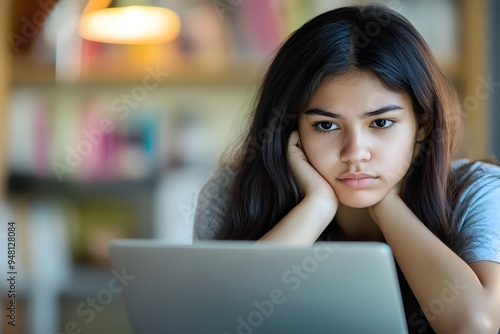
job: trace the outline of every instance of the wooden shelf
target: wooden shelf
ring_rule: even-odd
[[[117,68],[98,71],[91,73],[82,75],[78,80],[68,81],[56,79],[56,71],[53,65],[49,65],[41,63],[29,57],[19,57],[12,60],[12,86],[29,85],[51,85],[55,84],[74,85],[84,85],[107,84],[111,85],[132,84],[141,83],[143,79],[148,73],[145,67],[139,70],[131,68],[127,69],[121,67]],[[266,64],[255,62],[229,65],[223,68],[213,69],[190,63],[186,63],[168,68],[166,66],[158,68],[168,74],[162,84],[203,85],[213,84],[228,85],[240,85],[259,84],[266,69]]]
[[[138,180],[128,180],[106,181],[95,180],[89,181],[68,180],[63,182],[59,182],[55,179],[49,178],[43,179],[39,179],[32,176],[22,176],[11,174],[8,180],[8,189],[10,194],[33,194],[47,196],[77,197],[81,198],[101,196],[120,197],[141,197],[149,194],[156,185],[158,176],[153,176]]]

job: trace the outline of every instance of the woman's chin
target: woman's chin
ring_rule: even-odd
[[[361,208],[367,208],[372,206],[379,202],[382,198],[383,197],[375,196],[361,196],[363,195],[357,196],[341,196],[337,195],[338,197],[339,203],[340,203],[345,206],[358,209]]]

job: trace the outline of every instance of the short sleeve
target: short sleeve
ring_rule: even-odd
[[[214,239],[217,233],[221,228],[225,211],[229,201],[229,193],[234,179],[235,171],[228,167],[223,167],[213,172],[208,179],[202,188],[199,194],[195,214],[193,236],[193,241],[200,240],[209,240]]]
[[[458,212],[460,215],[460,237],[465,238],[468,242],[466,247],[459,255],[468,263],[479,261],[490,261],[500,263],[500,167],[485,163],[477,162],[470,166],[469,170],[463,175],[463,179],[468,180],[468,185],[462,194]]]

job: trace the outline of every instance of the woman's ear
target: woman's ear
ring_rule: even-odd
[[[431,133],[432,126],[430,122],[420,122],[420,123],[418,126],[416,136],[416,142],[423,142],[426,137]]]
[[[427,137],[428,133],[427,129],[425,127],[421,126],[420,125],[417,131],[416,138],[416,142],[423,142],[426,137]]]
[[[417,126],[415,138],[416,142],[419,143],[423,142],[431,132],[432,128],[432,121],[431,123],[430,118],[426,113],[422,113],[418,114],[415,111],[414,115]],[[415,109],[413,110],[416,110],[416,106]]]

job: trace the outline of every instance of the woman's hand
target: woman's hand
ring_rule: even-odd
[[[305,198],[313,198],[326,200],[325,202],[329,203],[334,207],[334,211],[336,211],[338,204],[338,200],[331,185],[323,178],[309,162],[303,150],[298,132],[294,130],[289,137],[288,146],[288,159],[290,163],[292,171],[300,186],[304,192]]]
[[[296,206],[259,240],[259,242],[277,242],[291,244],[311,245],[315,242],[331,221],[336,213],[338,205],[338,201],[334,192],[330,185],[314,168],[307,159],[302,149],[300,139],[297,131],[294,131],[289,138],[288,145],[288,160],[290,164],[294,175],[303,191],[305,196]]]

